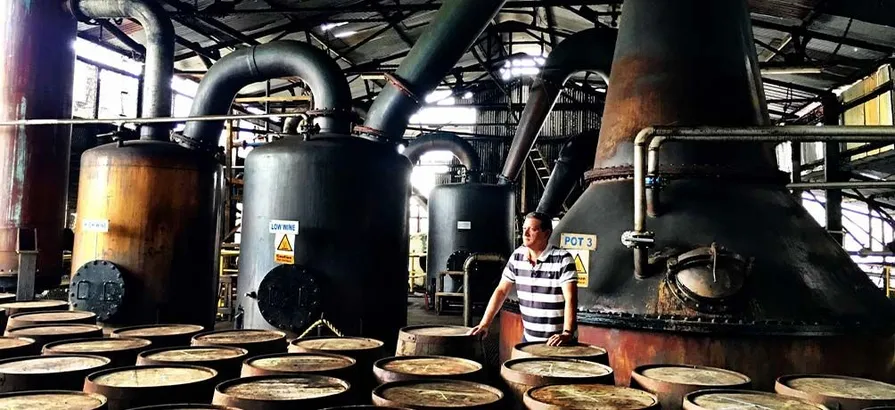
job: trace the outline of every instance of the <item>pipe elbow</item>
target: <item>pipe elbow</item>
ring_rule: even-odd
[[[644,128],[639,132],[635,138],[634,143],[635,146],[645,146],[648,142],[656,133],[656,128],[652,127],[653,126],[649,126]]]

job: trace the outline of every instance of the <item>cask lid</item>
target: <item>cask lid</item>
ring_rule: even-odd
[[[147,351],[140,354],[140,356],[156,361],[189,363],[192,362],[207,362],[211,361],[232,359],[246,356],[249,352],[245,349],[228,346],[186,346],[182,347],[178,347],[158,349]]]
[[[309,350],[330,351],[348,351],[377,349],[385,344],[378,340],[368,338],[356,337],[316,337],[318,338],[297,339],[292,341],[290,345]]]
[[[111,369],[91,374],[88,378],[93,384],[117,388],[138,388],[171,386],[195,383],[211,379],[217,376],[217,372],[209,368],[198,366],[157,365],[149,366],[135,366]]]
[[[634,376],[641,376],[652,381],[676,385],[707,387],[724,387],[748,385],[752,381],[749,377],[740,373],[724,369],[704,366],[669,364],[657,364],[640,366],[634,370]]]
[[[139,337],[170,336],[193,334],[203,331],[204,327],[198,325],[184,324],[160,324],[156,325],[136,326],[117,329],[111,332],[113,336],[124,337]]]
[[[482,365],[474,361],[466,359],[460,358],[441,356],[403,356],[399,357],[392,357],[379,360],[374,366],[393,372],[421,376],[452,376],[463,375],[476,372],[482,370]]]
[[[44,346],[44,351],[71,353],[110,352],[133,350],[147,347],[151,345],[150,341],[144,339],[134,338],[87,338],[85,339],[72,339],[49,343]]]
[[[613,369],[605,365],[583,360],[565,358],[534,357],[528,358],[512,359],[504,363],[500,373],[506,381],[530,385],[557,384],[569,383],[573,381],[580,383],[592,382],[597,383],[606,381],[613,376]]]
[[[775,392],[782,394],[800,398],[832,407],[840,407],[846,410],[888,405],[895,405],[895,385],[869,379],[834,375],[786,375],[777,379],[775,386]]]
[[[541,357],[564,357],[573,358],[590,357],[607,354],[606,350],[597,346],[585,344],[580,344],[556,346],[549,346],[542,342],[528,342],[516,346],[516,349],[534,356]]]
[[[718,410],[735,408],[776,409],[799,410],[828,410],[825,406],[794,397],[770,393],[746,390],[735,390],[707,389],[690,393],[684,397],[683,408],[687,410]]]
[[[97,317],[95,313],[87,311],[71,310],[54,310],[50,311],[24,312],[11,315],[9,319],[28,323],[40,324],[45,323],[61,323],[91,320],[95,321]]]
[[[5,374],[44,374],[61,373],[88,370],[104,366],[110,363],[110,359],[98,356],[86,355],[51,355],[49,356],[27,356],[0,361],[0,373]]]
[[[316,353],[279,353],[268,355],[259,356],[246,360],[245,365],[264,370],[277,372],[292,373],[312,373],[344,369],[355,365],[356,361],[349,357],[340,355]]]
[[[101,327],[96,325],[82,324],[73,324],[59,324],[31,325],[22,327],[7,331],[7,334],[13,336],[47,336],[76,335],[89,334],[103,331]]]
[[[463,381],[457,381],[433,379],[434,380],[414,380],[386,383],[373,390],[374,402],[378,404],[384,404],[413,407],[418,406],[423,406],[427,408],[452,407],[461,408],[466,407],[483,406],[496,403],[503,398],[503,392],[493,387],[478,383]]]
[[[638,389],[600,384],[555,384],[532,388],[526,392],[523,401],[529,409],[553,409],[558,408],[571,410],[607,409],[626,410],[659,409],[659,400],[655,395]]]
[[[235,379],[218,385],[216,389],[225,395],[240,399],[249,400],[307,400],[332,396],[344,393],[349,390],[350,386],[346,381],[332,377],[305,374],[290,376],[258,376]]]
[[[49,390],[51,391],[31,391],[0,394],[0,408],[4,409],[19,410],[37,409],[44,410],[92,410],[104,408],[107,402],[106,397],[98,394],[73,391]]]
[[[193,341],[198,344],[207,345],[242,345],[258,343],[265,343],[285,339],[285,333],[280,331],[249,329],[244,330],[231,330],[215,331],[199,334],[193,337]]]
[[[5,309],[9,314],[13,314],[23,312],[45,310],[67,309],[69,306],[69,302],[58,300],[46,299],[44,300],[22,301],[15,301],[3,303],[0,303],[0,309]]]

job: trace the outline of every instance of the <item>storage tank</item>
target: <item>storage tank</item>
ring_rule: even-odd
[[[779,375],[797,373],[841,374],[889,380],[893,364],[893,305],[784,187],[789,178],[778,170],[772,146],[754,142],[667,143],[659,153],[657,178],[645,181],[661,196],[661,209],[655,206],[647,224],[656,236],[651,250],[626,240],[634,222],[633,138],[647,126],[699,126],[732,127],[767,126],[769,122],[747,5],[743,0],[725,2],[644,0],[626,0],[594,166],[586,175],[589,187],[555,228],[551,243],[561,247],[571,245],[561,238],[593,235],[593,246],[571,250],[583,259],[587,271],[579,273],[579,340],[606,348],[620,384],[627,384],[634,367],[652,363],[680,363],[724,368],[748,375],[757,389],[769,390]],[[516,304],[510,301],[501,311],[501,350],[508,353],[521,337],[521,318]],[[647,256],[635,267],[633,252],[622,240]]]
[[[36,230],[38,249],[36,287],[41,289],[60,285],[62,274],[62,237],[65,221],[71,127],[67,125],[50,126],[0,127],[0,288],[15,288],[19,264],[16,250],[18,229]],[[0,10],[0,30],[3,34],[0,51],[5,63],[0,64],[0,115],[5,119],[71,118],[74,64],[75,58],[72,44],[76,38],[76,21],[64,10],[62,0],[34,0],[30,1],[5,1]]]
[[[116,325],[159,323],[189,323],[212,327],[215,318],[219,213],[222,190],[222,170],[210,147],[190,149],[171,142],[165,125],[143,126],[141,140],[114,142],[87,151],[81,156],[76,233],[72,259],[72,275],[69,299],[75,309],[93,311],[100,321]],[[173,26],[165,11],[157,3],[140,0],[112,2],[96,0],[70,0],[70,10],[81,19],[133,17],[140,21],[147,33],[146,81],[142,109],[143,115],[168,117],[171,113],[171,74],[173,70],[174,36]]]

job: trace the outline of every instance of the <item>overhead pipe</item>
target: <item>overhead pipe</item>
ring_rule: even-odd
[[[150,118],[167,117],[172,114],[172,89],[171,84],[174,69],[175,35],[174,26],[168,14],[160,4],[153,0],[69,0],[68,6],[72,14],[80,20],[123,18],[131,18],[137,21],[143,28],[146,40],[145,66],[143,77],[143,100],[141,110],[141,116]],[[163,124],[142,127],[141,132],[141,139],[166,141],[170,139],[169,126]]]
[[[576,181],[593,164],[598,138],[595,130],[589,130],[571,137],[562,149],[537,207],[537,211],[553,216],[558,215],[563,204],[570,193]]]
[[[481,34],[507,0],[451,0],[444,3],[433,19],[428,30],[416,43],[395,73],[386,75],[388,83],[378,95],[369,111],[364,125],[355,128],[363,136],[390,142],[397,142],[402,138],[410,118],[419,108],[426,95],[432,91]]]
[[[481,173],[480,166],[481,162],[478,154],[469,142],[452,133],[443,132],[427,134],[417,138],[410,143],[403,153],[414,165],[423,154],[430,151],[439,150],[450,151],[467,169],[468,180],[471,182],[477,182]]]
[[[239,90],[252,83],[283,77],[299,77],[309,86],[314,97],[314,110],[308,114],[315,114],[314,123],[323,133],[350,134],[349,116],[352,109],[352,101],[349,87],[338,65],[322,50],[303,42],[284,40],[240,49],[224,57],[211,67],[200,83],[189,116],[223,115],[228,112]],[[215,150],[224,125],[223,121],[201,122],[191,121],[186,123],[183,135],[175,137],[180,144],[192,149]]]
[[[567,38],[556,46],[549,55],[541,72],[530,88],[529,97],[516,130],[514,138],[502,171],[499,177],[499,184],[510,184],[517,180],[528,156],[534,146],[539,133],[569,78],[576,73],[587,71],[598,72],[605,80],[610,73],[617,36],[616,31],[611,29],[598,27],[579,32]]]

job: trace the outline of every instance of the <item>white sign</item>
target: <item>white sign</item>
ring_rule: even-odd
[[[299,227],[299,221],[277,220],[271,220],[269,224],[269,232],[276,234],[288,234],[297,235]]]
[[[560,243],[561,248],[566,249],[570,249],[589,250],[593,251],[597,249],[597,235],[570,233],[562,233]]]
[[[294,249],[295,239],[295,235],[288,233],[277,233],[275,236],[275,240],[274,259],[276,263],[285,264],[295,264],[295,253]]]
[[[89,219],[82,221],[81,227],[84,232],[96,232],[107,233],[109,229],[109,220],[95,220]]]
[[[457,224],[457,229],[460,230],[471,230],[471,221],[458,221]]]

